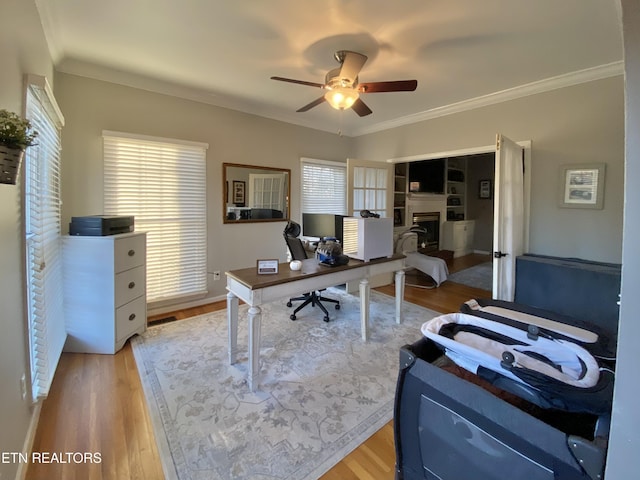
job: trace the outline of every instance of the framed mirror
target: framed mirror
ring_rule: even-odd
[[[223,223],[249,223],[283,221],[287,221],[289,217],[290,169],[227,163],[223,163]]]

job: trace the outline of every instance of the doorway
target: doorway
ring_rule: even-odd
[[[498,169],[494,163],[495,173],[489,175],[488,171],[480,169],[477,173],[478,176],[464,177],[470,180],[465,187],[465,197],[470,200],[472,205],[477,202],[482,211],[482,219],[487,225],[491,224],[495,227],[496,223],[495,212],[492,207],[495,197],[501,193],[498,180],[495,176]],[[387,161],[395,165],[402,164],[410,164],[415,161],[445,158],[450,159],[458,159],[467,158],[470,165],[475,159],[488,158],[496,159],[496,154],[499,150],[497,144],[442,152],[423,154],[391,159]],[[531,181],[531,141],[522,141],[516,143],[522,150],[523,176],[523,210],[522,214],[523,226],[523,243],[524,252],[528,251]],[[492,255],[494,243],[494,232],[484,231],[481,235],[483,240],[480,247],[475,248],[481,254]],[[448,208],[441,215],[441,225],[440,232],[443,232],[443,221],[448,218]],[[489,192],[491,197],[486,198],[487,186],[486,180],[490,180]],[[472,219],[467,210],[465,214],[465,219]],[[480,213],[471,209],[471,215],[480,215]],[[483,199],[480,198],[480,188],[483,188]],[[412,219],[411,215],[407,214],[407,218]],[[455,207],[459,209],[459,205],[451,205]],[[443,198],[449,198],[447,193]],[[447,207],[451,206],[447,202]]]

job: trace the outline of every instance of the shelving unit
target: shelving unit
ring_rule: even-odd
[[[449,158],[447,161],[447,180],[446,184],[447,188],[447,221],[465,220],[466,216],[466,159],[456,158]]]
[[[404,226],[406,222],[407,175],[408,169],[408,163],[399,163],[394,166],[394,226]]]

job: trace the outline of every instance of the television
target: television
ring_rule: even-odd
[[[342,242],[343,238],[343,221],[344,215],[313,213],[303,213],[302,224],[303,236],[308,237],[322,238],[323,237],[333,237]]]
[[[409,191],[412,193],[420,193],[441,194],[445,194],[445,181],[446,159],[435,159],[431,160],[423,160],[409,163]]]

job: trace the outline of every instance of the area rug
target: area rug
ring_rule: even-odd
[[[492,262],[485,262],[449,275],[447,279],[452,282],[458,283],[477,288],[490,291],[492,290],[493,274],[493,267]]]
[[[143,335],[131,340],[167,479],[194,480],[214,479],[305,480],[317,479],[391,419],[399,361],[399,348],[420,338],[420,326],[439,313],[404,302],[402,324],[396,324],[394,298],[375,291],[371,292],[370,341],[361,341],[358,297],[337,289],[328,289],[325,295],[341,300],[340,311],[331,310],[331,322],[324,323],[319,309],[309,307],[299,312],[297,321],[291,321],[284,301],[265,305],[263,309],[260,384],[253,394],[247,387],[247,306],[240,306],[238,341],[240,351],[236,365],[228,365],[226,310],[149,328]]]

